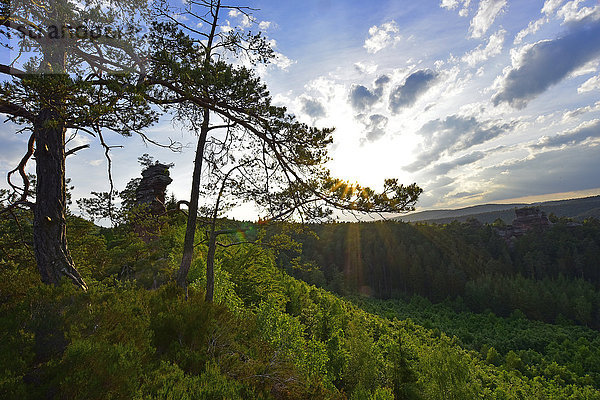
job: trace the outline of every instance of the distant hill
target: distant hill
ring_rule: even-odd
[[[576,220],[582,220],[589,217],[596,217],[600,218],[600,196],[591,196],[593,197],[534,203],[492,204],[481,205],[458,209],[433,210],[418,212],[396,218],[396,220],[407,222],[426,222],[442,224],[454,221],[464,222],[469,219],[473,218],[478,220],[483,223],[491,223],[499,218],[509,225],[515,217],[514,209],[529,206],[537,206],[548,215],[552,213],[559,217],[565,217],[572,218]]]

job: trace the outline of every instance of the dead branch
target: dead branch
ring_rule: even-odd
[[[88,148],[91,146],[88,144],[83,145],[79,146],[67,151],[65,154],[65,158],[66,157],[70,155],[75,154],[77,151]]]

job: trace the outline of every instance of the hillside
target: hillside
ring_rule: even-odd
[[[518,309],[530,318],[551,323],[567,318],[580,324],[600,328],[600,270],[597,263],[600,258],[600,225],[597,220],[590,220],[580,225],[574,226],[566,221],[560,221],[542,231],[535,230],[510,240],[503,237],[498,229],[489,225],[456,222],[446,225],[409,224],[390,221],[386,222],[329,224],[311,226],[318,236],[299,235],[295,238],[302,243],[302,261],[315,267],[308,270],[293,268],[293,254],[280,254],[279,263],[295,276],[342,294],[362,293],[380,299],[409,298],[417,294],[436,303],[449,299],[461,298],[470,311],[482,312],[487,309],[506,317]]]
[[[517,207],[523,207],[527,205],[526,203],[517,203],[513,204],[492,204],[480,205],[457,209],[431,210],[417,212],[405,215],[395,218],[395,220],[405,222],[422,222],[438,220],[449,220],[451,221],[460,218],[467,218],[474,215],[480,215],[490,213],[500,212],[508,210],[512,210]]]
[[[565,200],[534,203],[494,204],[482,205],[452,210],[434,210],[418,212],[396,218],[396,220],[406,222],[424,222],[440,224],[449,223],[453,221],[464,222],[472,218],[476,219],[483,223],[491,223],[498,219],[502,220],[508,224],[514,219],[514,208],[519,208],[529,206],[537,206],[548,215],[553,214],[559,217],[571,218],[580,221],[588,217],[600,217],[600,196],[593,196],[584,198]]]
[[[0,238],[3,266],[0,272],[0,326],[3,339],[0,343],[0,397],[8,399],[47,398],[78,399],[396,399],[484,398],[495,399],[547,398],[599,399],[600,333],[564,322],[557,331],[550,325],[527,321],[522,313],[505,318],[463,310],[459,316],[416,297],[410,302],[381,302],[372,298],[343,298],[289,276],[275,265],[277,257],[285,252],[248,244],[219,249],[216,267],[216,303],[206,303],[203,299],[206,247],[200,245],[190,273],[191,284],[187,294],[169,281],[182,245],[184,225],[178,215],[162,223],[160,236],[145,242],[133,235],[129,225],[100,230],[88,221],[70,216],[69,238],[74,259],[91,288],[84,293],[69,283],[56,287],[41,284],[26,244],[20,241],[12,220],[3,220]],[[22,233],[30,229],[28,215],[21,215]],[[514,334],[515,342],[504,340]]]

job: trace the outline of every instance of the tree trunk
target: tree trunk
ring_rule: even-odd
[[[87,291],[87,285],[75,267],[67,247],[66,228],[65,154],[64,142],[66,129],[62,118],[56,111],[47,108],[40,111],[34,123],[34,128],[36,147],[35,153],[37,182],[36,191],[36,204],[34,209],[33,234],[35,258],[43,282],[49,284],[59,284],[64,276],[72,280],[80,288]]]
[[[195,156],[191,195],[188,212],[188,217],[184,242],[182,261],[176,279],[179,286],[183,288],[187,288],[187,277],[193,256],[195,232],[196,228],[201,175],[204,152],[207,137],[209,130],[209,123],[210,111],[207,109],[203,109],[203,118]],[[212,55],[213,41],[215,37],[220,8],[220,0],[215,4],[211,1],[210,10],[213,16],[211,31],[207,38],[206,51],[204,63],[205,67],[208,68]]]
[[[206,141],[209,128],[209,110],[205,109],[204,112],[202,125],[196,151],[192,181],[192,186],[190,200],[188,210],[188,216],[186,228],[186,232],[184,241],[182,261],[179,268],[176,280],[178,285],[184,289],[187,285],[187,278],[193,257],[195,233],[196,228],[201,177],[203,158]]]
[[[215,223],[214,220],[209,237],[209,244],[206,262],[206,287],[205,302],[212,302],[214,297],[214,259],[215,261],[216,244]]]

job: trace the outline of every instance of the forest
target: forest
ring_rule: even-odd
[[[135,229],[141,221],[127,217],[118,227],[104,228],[75,215],[68,215],[68,239],[73,258],[89,288],[85,293],[70,283],[51,287],[40,282],[28,238],[32,228],[32,215],[24,211],[17,220],[3,217],[0,242],[2,264],[0,284],[1,308],[1,398],[138,399],[233,399],[238,398],[313,399],[514,399],[523,398],[600,399],[600,336],[596,323],[597,285],[593,280],[592,252],[598,237],[598,223],[590,220],[573,230],[555,223],[550,231],[522,236],[523,243],[508,249],[495,235],[493,227],[459,223],[442,226],[416,225],[394,222],[325,224],[311,227],[312,233],[297,225],[266,226],[223,219],[218,226],[238,229],[224,240],[234,245],[243,234],[247,243],[217,248],[215,264],[215,302],[205,302],[207,245],[199,244],[193,260],[187,294],[173,283],[185,235],[185,216],[171,199],[167,213],[158,219],[148,216],[144,226],[154,232],[153,240],[144,240]],[[560,244],[534,276],[524,266],[529,254],[541,251],[535,235],[548,235]],[[451,285],[436,285],[425,273],[461,277]],[[359,241],[360,256],[345,253],[348,241]],[[568,272],[572,255],[581,253],[579,269]],[[323,258],[317,266],[315,248],[323,249]],[[424,275],[397,276],[418,268]],[[554,298],[558,292],[565,293],[567,302]],[[376,231],[394,234],[377,237]]]
[[[531,231],[511,242],[506,241],[497,231],[504,223],[483,225],[475,220],[464,223],[455,222],[443,225],[388,222],[326,224],[310,226],[317,235],[299,235],[298,240],[302,242],[302,262],[316,267],[303,270],[290,268],[293,253],[281,253],[277,262],[293,275],[340,294],[362,293],[381,299],[399,298],[408,299],[416,295],[429,299],[433,303],[452,300],[477,313],[491,311],[500,316],[507,317],[517,310],[531,319],[552,323],[566,320],[596,329],[600,328],[599,300],[600,221],[590,218],[581,223],[574,223],[567,218],[556,218],[550,215],[553,225],[548,229]]]

